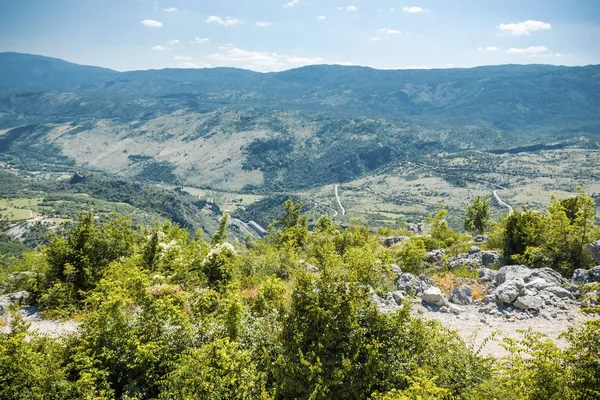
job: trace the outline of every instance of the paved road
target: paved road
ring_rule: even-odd
[[[342,213],[343,216],[344,214],[345,216],[346,212],[340,200],[340,198],[338,192],[338,186],[340,185],[335,185],[335,194],[337,201]]]
[[[509,215],[512,215],[514,212],[513,208],[509,205],[500,199],[499,195],[498,195],[497,191],[494,190],[493,193],[494,196],[499,205],[504,207],[508,208],[509,212],[508,211]]]

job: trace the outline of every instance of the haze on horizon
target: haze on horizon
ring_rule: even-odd
[[[594,0],[508,0],[500,2],[425,0],[402,1],[398,0],[260,0],[223,0],[206,4],[191,0],[81,0],[31,1],[5,0],[0,6],[0,52],[9,51],[45,55],[83,64],[100,66],[122,71],[129,70],[172,68],[235,67],[264,72],[277,71],[313,64],[362,65],[382,69],[466,67],[501,64],[534,64],[577,65],[600,64],[600,4]]]

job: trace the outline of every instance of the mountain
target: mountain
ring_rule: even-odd
[[[26,114],[34,110],[49,116],[93,116],[101,118],[149,118],[182,109],[188,112],[211,111],[224,107],[233,108],[255,107],[288,111],[320,112],[338,116],[368,116],[415,123],[434,127],[481,126],[505,130],[547,132],[576,131],[595,132],[600,125],[600,66],[570,67],[539,65],[510,65],[457,69],[421,70],[376,70],[371,68],[333,65],[310,66],[282,72],[265,74],[230,68],[198,69],[177,69],[119,72],[93,67],[80,66],[52,58],[0,52],[0,86],[2,90],[0,110]],[[50,102],[43,90],[62,92]],[[26,99],[20,97],[14,92],[27,93]]]
[[[79,65],[67,62],[59,59],[41,56],[8,52],[9,53],[0,53],[0,90],[28,91],[33,90],[66,90],[70,88],[101,82],[111,79],[118,75],[118,72],[109,69]]]
[[[307,188],[354,179],[395,161],[417,160],[427,154],[471,150],[503,152],[515,147],[536,148],[551,143],[561,143],[582,135],[593,137],[600,132],[600,66],[572,67],[540,65],[510,65],[457,69],[423,70],[378,70],[370,68],[333,65],[310,66],[277,73],[261,73],[231,68],[195,69],[173,69],[121,72],[79,65],[46,57],[0,52],[0,152],[12,155],[22,167],[39,168],[59,164],[71,164],[136,178],[232,190],[273,191]]]

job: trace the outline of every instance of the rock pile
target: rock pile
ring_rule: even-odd
[[[483,301],[485,306],[480,309],[482,313],[499,316],[518,310],[525,312],[520,314],[519,318],[537,315],[541,313],[542,316],[555,316],[558,311],[579,306],[575,296],[578,287],[564,288],[569,283],[559,273],[549,268],[533,269],[518,265],[504,266],[496,273],[494,279],[490,281],[491,275],[486,271],[481,271],[479,275],[489,282],[490,291]]]
[[[463,266],[467,266],[473,269],[477,269],[483,267],[488,267],[494,265],[500,265],[502,259],[500,253],[496,251],[482,251],[478,246],[472,246],[467,253],[460,254],[448,261],[448,267],[452,269]]]

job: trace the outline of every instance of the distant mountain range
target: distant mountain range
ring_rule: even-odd
[[[501,152],[517,146],[538,146],[585,135],[592,138],[600,133],[600,66],[570,67],[539,65],[511,65],[456,69],[422,70],[378,70],[370,68],[333,65],[309,66],[277,73],[261,73],[231,68],[197,69],[172,69],[124,72],[73,64],[55,58],[13,53],[0,53],[0,152],[18,157],[23,164],[68,163],[118,174],[168,182],[220,188],[274,191],[348,181],[397,160],[408,160],[424,154],[472,149]]]
[[[19,113],[33,112],[48,115],[73,116],[93,116],[103,118],[150,118],[181,110],[188,112],[206,112],[226,107],[230,109],[251,107],[282,111],[307,111],[347,117],[374,117],[438,127],[475,126],[518,131],[555,132],[597,132],[600,126],[600,66],[568,67],[541,65],[510,65],[457,69],[419,70],[376,70],[371,68],[333,65],[309,66],[277,73],[262,73],[230,68],[198,69],[174,69],[122,72],[73,64],[54,58],[14,53],[0,53],[0,110]],[[47,98],[52,91],[54,98]]]

